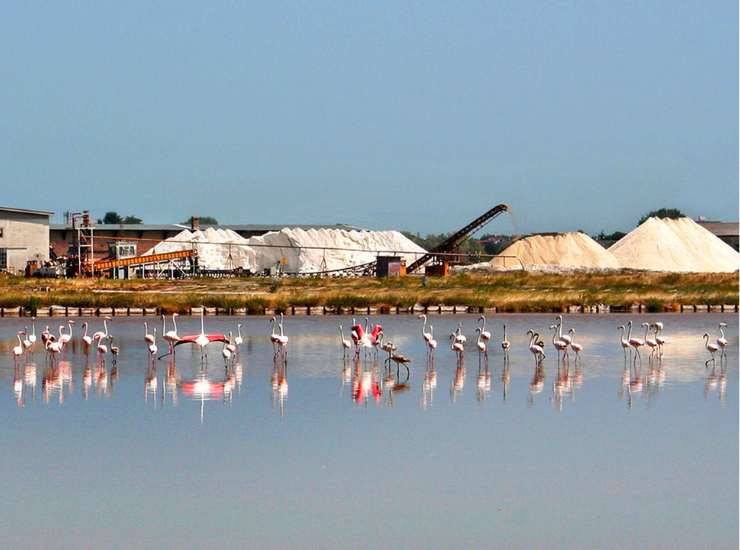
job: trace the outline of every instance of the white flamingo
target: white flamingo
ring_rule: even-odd
[[[482,324],[480,332],[481,339],[487,342],[492,338],[492,333],[486,330],[485,331],[486,323],[486,318],[484,315],[480,315],[479,320],[480,322],[482,319]]]
[[[36,330],[36,324],[35,326],[36,317],[32,317],[32,332],[28,337],[29,341],[33,344],[37,341]]]
[[[456,353],[457,357],[458,364],[462,363],[464,356],[464,343],[458,340],[457,336],[454,332],[450,334],[451,345],[451,349]]]
[[[23,342],[21,339],[21,335],[24,332],[20,331],[17,333],[18,345],[12,348],[12,352],[17,363],[17,358],[21,356],[24,352],[24,347]]]
[[[144,339],[147,344],[155,344],[156,340],[155,336],[152,334],[148,332],[148,324],[145,320],[144,325],[145,332]]]
[[[352,348],[352,342],[350,342],[350,340],[344,338],[343,332],[343,328],[342,324],[339,325],[340,341],[341,345],[343,349],[343,356],[346,357],[347,355],[348,350]]]
[[[242,324],[238,322],[237,327],[237,335],[234,340],[234,342],[237,347],[242,345],[243,341],[243,338],[241,334],[241,330]]]
[[[462,329],[463,323],[459,322],[458,326],[454,333],[455,341],[458,342],[464,346],[464,345],[467,341],[467,340],[466,336],[462,333]]]
[[[418,316],[419,319],[423,319],[423,325],[421,331],[421,333],[425,342],[428,342],[432,337],[432,336],[431,332],[427,332],[426,330],[427,320],[427,315],[423,314]]]
[[[283,324],[284,320],[284,316],[281,312],[280,316],[280,320],[278,324],[280,333],[277,337],[278,346],[283,349],[286,348],[289,340],[288,336],[284,334],[284,326]]]
[[[506,359],[508,359],[508,353],[511,345],[508,339],[507,338],[507,329],[505,323],[503,326],[503,338],[501,343],[501,347],[504,353],[505,360]]]
[[[426,341],[428,352],[430,356],[433,355],[436,349],[438,344],[436,339],[434,339],[433,332],[433,326],[431,325],[430,324],[429,329],[430,339]]]
[[[529,329],[526,334],[530,336],[529,347],[528,345],[529,350],[534,356],[537,363],[541,362],[546,357],[544,352],[544,348],[537,340],[538,334],[531,329]]]
[[[92,337],[88,335],[88,323],[84,322],[82,326],[83,326],[83,333],[82,340],[86,350],[88,350],[91,345],[92,345],[93,339]]]
[[[655,322],[654,325],[655,334],[654,338],[658,346],[658,351],[661,358],[663,354],[663,346],[668,340],[660,335],[663,329],[663,322]]]
[[[636,354],[636,359],[639,358],[641,363],[641,356],[639,350],[641,346],[645,345],[644,339],[635,338],[631,337],[632,325],[631,319],[627,324],[628,330],[627,339],[630,346],[635,350]],[[647,335],[647,328],[645,333]]]
[[[721,356],[726,356],[726,348],[728,344],[728,341],[725,336],[724,329],[727,325],[726,323],[720,321],[719,326],[720,337],[716,341],[717,345],[721,351]]]
[[[558,356],[558,361],[560,361],[560,352],[563,352],[563,360],[568,356],[568,352],[569,342],[567,342],[563,339],[559,337],[560,325],[551,325],[549,330],[553,330],[552,344],[556,349]]]
[[[147,348],[151,358],[152,357],[155,356],[158,350],[156,343],[156,339],[157,331],[156,327],[152,330],[154,330],[153,336],[153,340],[149,342],[148,340]]]
[[[107,317],[103,319],[104,331],[96,331],[92,336],[93,340],[100,340],[108,336],[108,328],[107,323],[108,317]]]
[[[23,333],[24,337],[22,343],[24,349],[30,349],[33,344],[30,340],[28,336],[28,331],[27,327],[24,327]]]
[[[571,341],[571,337],[569,334],[563,335],[562,330],[563,321],[563,317],[564,316],[560,315],[556,318],[558,330],[558,339],[563,340],[566,344],[570,345]]]
[[[576,360],[580,359],[580,354],[583,350],[583,346],[577,343],[573,340],[573,336],[575,333],[575,328],[570,328],[568,333],[571,337],[571,341],[570,345],[571,349],[575,352]]]
[[[478,350],[479,354],[479,360],[481,355],[487,359],[488,358],[487,349],[487,344],[482,335],[483,331],[481,327],[476,327],[476,331],[478,335],[476,342],[476,346]]]
[[[179,315],[175,312],[172,316],[173,329],[166,332],[166,319],[164,315],[162,315],[162,333],[163,339],[167,342],[170,353],[174,352],[174,345],[179,339],[176,323],[176,317]]]
[[[71,341],[72,337],[72,328],[74,321],[68,319],[68,326],[69,332],[62,334],[61,329],[60,332],[59,340],[64,347]],[[62,328],[64,327],[60,327],[60,329]]]
[[[644,341],[646,346],[650,348],[650,356],[652,357],[659,348],[657,341],[653,338],[648,337],[648,333],[650,324],[645,322],[640,325],[646,327],[646,329]]]
[[[715,344],[709,342],[709,336],[706,332],[703,336],[705,343],[706,350],[711,354],[711,358],[704,363],[707,368],[710,361],[714,364],[715,362],[715,353],[719,350],[719,346]]]

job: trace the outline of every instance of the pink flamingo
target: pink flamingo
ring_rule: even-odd
[[[188,335],[180,337],[173,347],[173,353],[175,347],[184,344],[193,344],[199,347],[201,354],[201,358],[207,357],[207,345],[213,342],[227,343],[225,335],[217,333],[211,334],[206,334],[204,327],[204,307],[202,307],[200,316],[201,326],[201,333],[196,335]]]

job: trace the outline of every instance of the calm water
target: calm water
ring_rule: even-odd
[[[351,325],[351,319],[330,317],[286,318],[285,329],[290,338],[287,369],[275,366],[265,318],[243,320],[246,337],[237,363],[226,370],[218,345],[212,345],[208,366],[202,370],[198,351],[179,347],[175,366],[164,358],[151,368],[143,342],[143,319],[115,318],[110,327],[121,350],[117,363],[101,366],[74,347],[51,368],[40,351],[13,368],[14,334],[28,319],[0,319],[0,412],[3,418],[0,476],[2,487],[0,544],[4,547],[384,547],[449,548],[472,547],[684,547],[738,548],[738,329],[736,315],[662,315],[668,342],[662,364],[644,363],[639,372],[626,372],[616,326],[627,321],[656,320],[650,316],[565,316],[585,350],[578,368],[558,371],[547,328],[553,316],[496,316],[488,319],[497,343],[505,322],[512,345],[508,370],[496,344],[488,362],[488,377],[470,341],[462,372],[444,336],[462,319],[469,341],[474,340],[474,316],[431,317],[440,344],[433,370],[427,367],[418,319],[404,316],[377,317],[389,338],[413,361],[408,382],[404,370],[395,381],[370,360],[357,366],[343,361],[336,324]],[[704,368],[703,332],[715,333],[720,320],[729,323],[728,368]],[[545,370],[536,370],[523,333],[531,326],[547,336]],[[235,318],[206,318],[207,332],[235,330]],[[199,333],[198,319],[179,318],[179,334]],[[58,318],[38,321],[37,332],[43,324],[60,325]],[[93,330],[102,329],[100,319],[91,319]]]

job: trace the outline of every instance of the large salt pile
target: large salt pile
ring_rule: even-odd
[[[662,219],[651,217],[608,249],[618,260],[624,268],[658,271],[681,272],[734,272],[740,268],[740,254],[709,231],[687,217],[676,219]]]
[[[491,268],[521,268],[520,264],[515,260],[504,258],[504,256],[513,256],[518,258],[527,270],[545,270],[552,271],[582,269],[618,269],[620,265],[617,259],[608,251],[586,234],[579,232],[569,232],[560,234],[534,235],[520,239],[509,246],[490,262]]]
[[[262,236],[246,239],[249,245],[270,245],[268,246],[254,246],[256,271],[268,269],[284,258],[288,262],[284,267],[284,271],[306,273],[320,271],[342,269],[375,261],[378,255],[399,255],[405,258],[408,264],[427,252],[398,231],[351,231],[339,229],[315,229],[285,228],[278,232],[270,232]]]
[[[186,229],[171,238],[159,243],[144,253],[144,255],[194,249],[197,253],[199,266],[206,269],[230,270],[238,267],[254,270],[255,260],[253,250],[246,246],[246,239],[231,230],[210,227],[204,230],[190,231]]]
[[[336,229],[313,229],[285,228],[280,231],[246,239],[231,230],[209,228],[203,231],[184,230],[175,236],[159,243],[144,254],[149,254],[195,249],[197,253],[199,266],[205,269],[218,269],[227,270],[239,267],[256,273],[271,268],[285,259],[283,270],[290,273],[306,273],[328,270],[337,270],[372,262],[380,255],[401,255],[410,263],[427,252],[397,231],[351,231]]]

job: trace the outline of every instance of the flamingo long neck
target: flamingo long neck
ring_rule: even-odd
[[[649,326],[646,325],[645,328],[644,336],[643,340],[645,340],[647,339],[648,329],[649,331]]]
[[[162,334],[166,334],[166,319],[165,315],[162,315]]]
[[[70,337],[72,334],[72,321],[70,320],[69,319],[68,324],[69,331]]]
[[[341,338],[342,342],[344,341],[343,330],[343,329],[341,325],[337,328],[339,328],[340,336],[340,340]]]
[[[425,334],[426,332],[427,321],[427,317],[426,315],[422,315],[423,319],[422,334]]]
[[[630,321],[627,326],[628,328],[627,339],[629,340],[631,337],[632,326],[632,322]]]
[[[239,323],[237,326],[237,333],[239,338],[242,338],[241,331],[240,332],[241,326]]]
[[[283,317],[282,313],[281,315],[279,325],[280,332],[280,336],[283,337],[284,335]]]
[[[204,307],[202,307],[201,310],[201,314],[200,318],[201,324],[201,334],[204,335],[205,335],[204,326]]]
[[[107,320],[104,320],[104,328],[105,336],[108,337],[108,333]]]
[[[430,324],[429,329],[430,338],[433,339],[433,326],[431,325]]]
[[[555,327],[554,331],[553,329],[553,336],[552,341],[554,345],[556,342],[556,335],[557,337],[559,335],[559,331],[558,327]]]
[[[562,338],[562,316],[559,316],[558,319],[558,337],[561,338]]]
[[[507,339],[506,325],[504,323],[503,328],[503,340],[506,341]]]
[[[270,320],[271,328],[271,337],[273,337],[277,336],[276,331],[275,333],[276,328],[275,327],[276,321],[274,317]]]
[[[176,315],[174,314],[173,313],[172,320],[175,333],[177,333],[176,319]]]
[[[486,327],[486,321],[487,321],[485,316],[481,316],[482,324],[482,331],[484,331]]]
[[[145,336],[148,336],[148,324],[145,320],[144,324],[145,330]]]
[[[84,330],[83,338],[86,338],[88,335],[88,323],[86,322],[83,324]]]
[[[725,339],[724,327],[721,325],[719,326],[719,330],[722,339]]]
[[[36,335],[35,326],[35,318],[32,323],[32,335],[34,336]]]
[[[19,344],[20,345],[22,346],[22,342],[20,332],[19,334],[18,332],[17,337]]]

